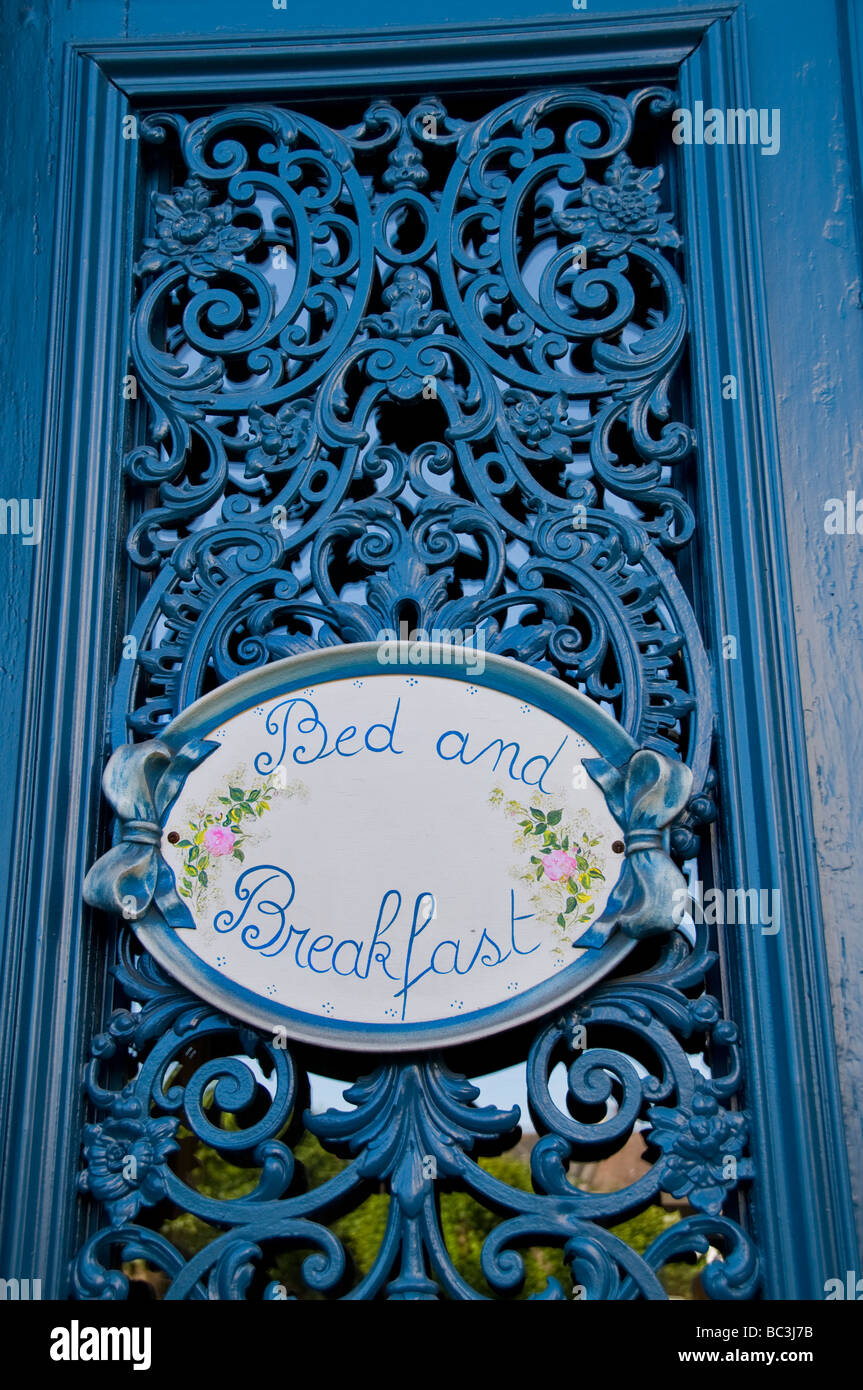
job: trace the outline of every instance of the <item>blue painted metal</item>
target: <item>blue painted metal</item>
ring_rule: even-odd
[[[622,767],[616,767],[604,759],[588,759],[584,764],[589,774],[603,790],[612,813],[624,832],[625,859],[619,879],[613,887],[606,908],[581,940],[581,944],[593,949],[604,944],[618,932],[637,941],[668,930],[668,911],[686,890],[685,880],[669,854],[672,825],[686,808],[693,778],[688,765],[642,747]]]
[[[481,1298],[456,1271],[443,1239],[434,1191],[438,1177],[456,1183],[506,1214],[483,1248],[483,1273],[499,1296],[517,1291],[523,1271],[519,1244],[563,1244],[567,1265],[586,1298],[665,1298],[655,1271],[674,1255],[715,1245],[724,1255],[704,1272],[709,1296],[745,1300],[758,1288],[759,1264],[749,1237],[719,1210],[737,1181],[750,1176],[744,1116],[722,1104],[740,1085],[735,1031],[709,996],[687,997],[713,959],[702,938],[692,950],[678,937],[662,953],[654,972],[598,986],[575,1011],[541,1028],[529,1059],[529,1100],[546,1133],[532,1155],[533,1194],[514,1189],[479,1167],[471,1153],[479,1140],[514,1134],[519,1111],[473,1106],[479,1090],[435,1059],[386,1064],[344,1092],[355,1109],[305,1116],[306,1125],[326,1142],[349,1146],[354,1160],[339,1175],[306,1194],[290,1195],[294,1156],[281,1135],[302,1084],[302,1066],[268,1034],[242,1029],[169,980],[146,954],[134,961],[127,938],[119,977],[139,1011],[117,1010],[93,1044],[87,1091],[103,1119],[86,1129],[83,1189],[105,1205],[111,1224],[88,1239],[75,1264],[75,1291],[82,1298],[124,1297],[128,1286],[117,1260],[144,1257],[171,1276],[167,1299],[243,1298],[262,1258],[261,1242],[292,1241],[315,1250],[304,1271],[310,1289],[339,1294],[345,1271],[345,1250],[324,1224],[331,1213],[363,1200],[370,1181],[386,1182],[392,1197],[386,1233],[373,1267],[344,1296],[353,1301],[383,1294],[392,1299]],[[576,1188],[566,1178],[569,1156],[625,1139],[649,1100],[648,1115],[660,1156],[645,1176],[621,1192],[596,1195]],[[204,1141],[228,1156],[248,1156],[262,1171],[255,1190],[239,1200],[217,1200],[198,1193],[171,1170],[170,1160],[179,1117]],[[602,1225],[637,1210],[663,1189],[687,1196],[695,1211],[639,1255]],[[187,1263],[164,1237],[134,1221],[141,1211],[164,1198],[225,1231]],[[548,1092],[549,1075],[560,1058],[568,1060],[570,1097],[592,1107],[610,1094],[612,1073],[623,1091],[617,1114],[603,1124],[581,1123],[559,1109]],[[238,1117],[261,1096],[253,1058],[271,1081],[265,1113],[247,1128],[229,1132],[213,1124],[202,1104],[210,1085]],[[634,1052],[647,1043],[656,1068],[644,1076],[618,1048],[582,1048],[574,1030],[605,1025],[628,1034]],[[707,1080],[694,1071],[680,1040],[711,1033],[732,1058],[728,1073]],[[146,1058],[136,1078],[118,1089],[103,1084],[100,1071],[131,1047]],[[180,1054],[216,1042],[219,1051],[183,1081],[166,1082]],[[568,1295],[554,1278],[540,1297],[557,1301]],[[123,1176],[125,1159],[137,1159],[134,1180]],[[270,1282],[263,1297],[285,1296]],[[726,1156],[739,1157],[733,1177]]]
[[[174,878],[160,851],[164,822],[190,771],[212,753],[218,745],[198,739],[186,741],[174,751],[162,740],[152,740],[143,745],[122,745],[110,758],[103,777],[103,792],[117,819],[117,843],[92,866],[83,884],[84,897],[91,907],[121,915],[127,920],[137,921],[149,913],[173,930],[194,928],[194,922],[177,892]]]
[[[457,102],[431,97],[404,112],[390,101],[374,101],[355,125],[339,130],[273,106],[232,106],[190,123],[177,114],[151,114],[140,134],[160,146],[174,137],[188,173],[169,193],[153,193],[154,233],[145,236],[135,271],[144,282],[133,320],[133,369],[148,402],[152,434],[126,456],[131,484],[158,490],[158,503],[142,512],[128,537],[133,562],[161,572],[135,630],[137,678],[125,685],[127,726],[159,737],[150,747],[182,758],[240,706],[318,676],[376,669],[377,649],[361,642],[396,628],[406,612],[425,630],[480,631],[491,650],[539,667],[538,674],[490,657],[491,683],[574,720],[602,755],[588,769],[607,791],[630,850],[606,912],[585,943],[605,948],[617,964],[627,939],[669,927],[664,893],[683,878],[667,856],[668,822],[685,809],[695,773],[703,804],[712,724],[707,663],[697,626],[669,561],[693,537],[694,513],[670,476],[692,450],[692,430],[670,418],[669,386],[685,342],[686,302],[673,262],[680,238],[658,194],[663,168],[637,168],[626,153],[640,110],[667,119],[673,94],[655,85],[622,99],[577,86],[501,103],[477,121],[458,116]],[[306,1123],[327,1138],[343,1132],[367,1143],[357,1171],[368,1172],[379,1142],[397,1214],[375,1270],[358,1295],[396,1298],[471,1295],[444,1257],[432,1181],[419,1177],[432,1130],[450,1110],[432,1084],[435,1062],[404,1063],[358,1085],[372,1106]],[[720,1105],[721,1079],[699,1082],[679,1042],[659,1049],[660,1071],[644,1085],[625,1052],[589,1048],[586,1091],[570,1067],[570,1099],[577,1108],[610,1070],[627,1100],[611,1129],[601,1125],[603,1142],[630,1135],[648,1100],[664,1157],[644,1182],[600,1203],[603,1213],[626,1216],[669,1180],[715,1214],[735,1183],[752,1172],[742,1152],[746,1120]],[[536,1168],[539,1192],[520,1212],[511,1235],[562,1240],[578,1284],[582,1260],[595,1253],[587,1296],[657,1296],[661,1287],[644,1262],[552,1199],[562,1179]],[[151,1196],[148,1169],[116,1197],[104,1153],[163,1142],[153,1106],[162,1104],[166,1073],[147,1066],[115,1096],[101,1090],[94,1071],[90,1098],[110,1113],[92,1132],[85,1189],[105,1199],[116,1226]],[[321,1034],[321,1020],[261,1002],[196,959],[156,910],[137,922],[137,935],[167,969],[230,1016],[231,1010],[263,1027],[286,1022],[294,1039]],[[172,1295],[200,1292],[199,1272],[208,1271],[208,1288],[237,1297],[251,1278],[248,1243],[253,1233],[300,1238],[290,1223],[295,1199],[257,1213],[242,1237],[218,1242],[180,1271],[161,1241],[147,1247],[172,1276]],[[551,1012],[605,965],[605,949],[493,1013]],[[152,846],[119,844],[90,872],[88,901],[117,909],[114,861],[144,854],[149,902],[158,882]],[[747,1297],[757,1285],[757,1258],[744,1231],[726,1224],[715,1231],[730,1261],[722,1296]],[[487,1278],[499,1293],[519,1284],[519,1265],[501,1254],[503,1231],[486,1243]],[[112,803],[140,816],[122,772],[139,754],[117,752],[106,774]],[[90,1294],[123,1288],[89,1265],[106,1238],[97,1235],[81,1254],[79,1289]],[[704,1033],[736,1034],[703,992],[697,1011]],[[397,1116],[389,1099],[381,1136],[378,1097],[407,1097],[418,1087],[425,1101]],[[342,1281],[344,1254],[329,1236],[326,1290]],[[429,1045],[441,1030],[405,1024],[396,1041]],[[640,1012],[650,1016],[651,971],[629,985]],[[220,1131],[186,1103],[183,1118],[200,1138]],[[356,1029],[329,1023],[332,1044],[362,1045]],[[671,951],[692,980],[692,951],[684,939]],[[470,1110],[455,1136],[468,1148],[477,1125]],[[174,1187],[167,1149],[154,1192]],[[474,1165],[461,1179],[481,1193],[489,1182]],[[692,1250],[707,1249],[703,1222],[691,1227]],[[317,654],[300,662],[268,665],[285,653]],[[577,689],[618,712],[619,727]],[[411,215],[417,222],[412,244],[398,230]],[[677,844],[690,850],[696,839],[683,825]],[[207,682],[228,682],[189,706]],[[94,1059],[116,1049],[99,1034]],[[729,1152],[735,1179],[720,1180]],[[464,1034],[473,1037],[478,1019],[467,1016]]]
[[[389,102],[372,103],[359,124],[340,134],[271,107],[240,107],[192,122],[155,115],[142,124],[141,137],[161,143],[174,127],[190,173],[185,188],[154,196],[158,231],[136,267],[149,281],[134,314],[132,366],[152,407],[158,442],[131,450],[126,467],[135,483],[158,488],[161,505],[145,511],[130,533],[130,555],[144,569],[161,569],[157,590],[133,627],[144,677],[130,693],[123,677],[117,698],[133,699],[130,727],[151,734],[200,692],[209,671],[222,681],[261,661],[340,641],[370,639],[410,604],[424,626],[488,628],[488,646],[576,680],[595,698],[615,702],[632,735],[668,753],[684,743],[700,792],[706,776],[712,716],[707,661],[683,592],[660,551],[678,549],[692,535],[692,509],[662,475],[691,451],[691,430],[668,419],[667,385],[683,346],[685,311],[680,278],[656,249],[676,237],[654,191],[662,172],[633,171],[623,150],[642,100],[669,110],[671,94],[649,87],[625,101],[578,90],[505,104],[469,128],[435,99],[402,114]],[[437,411],[425,410],[429,436],[410,450],[382,437],[377,418],[383,404],[422,406],[433,377]],[[514,267],[516,227],[539,195],[536,225],[547,259],[536,296]],[[387,573],[358,603],[343,597],[331,574],[352,541],[360,563]],[[266,277],[245,253],[281,247],[295,273],[285,302],[277,310],[278,268]],[[485,555],[481,584],[446,602],[442,586],[464,571],[471,534]],[[604,136],[574,126],[553,154],[550,123],[578,113],[599,120]],[[485,171],[509,153],[530,163],[519,180],[496,188]],[[431,177],[423,163],[452,148],[457,157],[441,191],[420,193]],[[418,246],[407,253],[391,239],[409,209],[423,224]],[[641,312],[631,283],[655,279],[663,307]],[[300,170],[324,170],[327,196],[293,190]],[[583,184],[586,157],[608,160],[609,186]],[[380,314],[371,313],[373,247],[385,270]],[[572,204],[584,192],[583,210],[541,206],[552,185]],[[301,586],[291,569],[311,540],[310,578]],[[575,271],[571,247],[583,244],[592,264]],[[600,221],[619,223],[640,235],[604,235]],[[211,336],[203,326],[217,309],[227,331]],[[225,159],[228,134],[255,132]],[[376,160],[380,190],[372,200],[365,185]],[[432,309],[431,268],[447,309]],[[152,342],[168,315],[168,352]],[[678,651],[686,669],[681,681],[668,670]],[[621,462],[609,441],[630,436]],[[199,525],[218,504],[222,525]],[[660,593],[671,611],[666,623],[653,601]],[[245,311],[252,319],[241,333],[230,329]],[[403,503],[412,492],[420,498],[413,517]],[[209,283],[219,270],[230,279],[216,290]],[[620,499],[622,511],[602,504],[604,494]],[[498,315],[511,317],[511,327],[491,327]],[[373,496],[357,500],[360,477]],[[323,317],[313,336],[311,310]]]
[[[238,49],[232,40],[148,45],[146,19],[136,44],[99,42],[114,33],[106,5],[85,42],[68,54],[59,232],[44,493],[52,502],[50,535],[39,559],[34,610],[37,615],[23,744],[27,779],[15,816],[22,833],[13,864],[10,920],[22,929],[5,944],[3,1018],[39,1020],[36,1028],[4,1042],[9,1114],[46,1117],[6,1127],[3,1267],[12,1271],[35,1257],[51,1291],[66,1292],[67,1261],[91,1215],[67,1201],[81,1117],[70,1085],[87,1020],[100,1014],[105,956],[81,930],[77,907],[83,862],[58,850],[46,875],[41,847],[93,843],[104,695],[113,661],[102,635],[129,630],[115,593],[121,403],[114,388],[125,370],[124,323],[135,246],[131,218],[135,149],[115,158],[121,115],[145,102],[176,110],[189,100],[258,99],[262,88],[311,95],[340,86],[360,88],[372,69],[381,91],[514,75],[526,87],[552,86],[561,68],[585,81],[597,70],[633,82],[678,76],[683,100],[746,106],[742,29],[746,13],[761,66],[787,16],[770,6],[770,26],[746,11],[682,9],[667,19],[514,26],[460,33],[457,63],[440,36],[428,42],[418,63],[415,35],[341,43],[329,37]],[[839,1111],[818,886],[806,787],[796,657],[790,636],[788,570],[764,334],[763,285],[774,295],[773,327],[796,314],[775,267],[787,261],[784,242],[762,270],[756,254],[755,182],[785,198],[788,179],[745,151],[685,148],[680,153],[696,428],[699,440],[700,587],[697,604],[712,651],[725,631],[739,635],[743,661],[719,665],[717,682],[722,820],[718,846],[727,882],[781,884],[786,920],[796,923],[777,940],[739,938],[724,953],[726,988],[743,1031],[746,1094],[760,1178],[750,1216],[764,1253],[765,1290],[774,1297],[819,1296],[826,1278],[855,1265],[843,1131]],[[170,1048],[171,984],[145,983],[126,975],[131,995],[147,1000],[148,1022]],[[799,334],[773,331],[774,360],[807,372]],[[668,1158],[688,1121],[680,1106],[658,1104],[670,1119],[656,1127]],[[203,664],[184,654],[182,692],[168,691],[171,711],[195,696]],[[740,400],[734,412],[722,404],[715,386],[731,359],[739,368]],[[243,1258],[233,1246],[213,1289],[236,1292]],[[695,1194],[710,1188],[703,1175],[667,1165],[664,1178]],[[653,544],[647,558],[674,599],[671,564]],[[725,1109],[706,1097],[704,1132],[723,1133]],[[172,582],[165,567],[146,602],[154,615]],[[668,1016],[705,1023],[687,992]],[[107,1288],[85,1258],[81,1267],[87,1293]],[[796,439],[813,428],[789,405],[782,418],[797,418]],[[405,1218],[405,1249],[423,1233]],[[190,1022],[196,1005],[187,996],[175,1006]],[[161,1168],[167,1138],[159,1133],[153,1151]],[[368,519],[361,511],[348,539],[360,537]],[[752,1261],[749,1246],[739,1246],[738,1270]],[[800,206],[796,225],[811,228],[811,214]],[[663,1018],[660,988],[645,985]],[[417,1265],[403,1273],[416,1297]],[[615,1260],[599,1236],[604,1269]],[[801,1210],[821,1213],[803,1225],[796,1218]],[[106,1286],[118,1292],[122,1278],[113,1272]],[[123,690],[114,710],[129,709]]]

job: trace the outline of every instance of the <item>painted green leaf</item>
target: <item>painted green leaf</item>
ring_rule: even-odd
[[[572,912],[577,906],[577,899],[571,895],[567,900],[565,910],[567,914]]]
[[[230,798],[234,801],[242,801],[244,798],[244,794],[241,789],[234,787],[228,787]]]
[[[549,813],[547,819],[548,823],[554,825],[559,823],[563,814],[562,810],[556,810]]]
[[[589,867],[589,862],[583,855],[577,854],[576,856],[576,860],[579,870],[586,871]]]
[[[590,901],[590,895],[586,893],[578,893],[576,896],[578,902],[582,903],[586,903]]]
[[[591,878],[590,873],[586,872],[579,875],[579,880],[582,886],[588,889],[591,887]]]
[[[562,913],[557,915],[557,922],[561,927],[565,927],[566,923]]]
[[[192,841],[184,839],[177,842],[177,848],[192,848]]]
[[[259,789],[253,789],[248,795],[247,799],[249,802],[253,802],[257,800],[261,794]]]
[[[543,811],[531,807],[531,815],[539,821],[545,821],[546,817]]]
[[[243,863],[245,857],[243,851],[235,847],[232,853],[232,857],[233,857]]]
[[[202,886],[206,887],[208,882],[207,873],[202,871],[199,875],[199,880]]]

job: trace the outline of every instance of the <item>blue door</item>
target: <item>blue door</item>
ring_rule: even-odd
[[[815,30],[801,0],[700,6],[451,5],[422,21],[398,0],[318,17],[312,4],[76,3],[7,15],[7,338],[10,360],[0,542],[8,808],[2,949],[3,1277],[8,1298],[36,1280],[50,1298],[725,1300],[834,1298],[860,1266],[861,983],[859,825],[858,487],[861,41],[855,5],[840,0]],[[663,845],[686,892],[686,913],[632,939],[608,972],[495,1030],[471,1027],[392,1053],[321,1027],[273,1030],[181,980],[133,921],[85,905],[83,877],[113,841],[100,781],[111,752],[156,740],[195,702],[291,658],[313,673],[329,648],[358,675],[359,644],[455,630],[470,633],[515,686],[574,692],[686,789],[665,825],[628,822],[618,850],[632,873]],[[591,865],[538,810],[536,871],[563,892],[565,914],[590,905]],[[237,788],[225,827],[257,814],[252,793]],[[126,813],[148,867],[153,821]],[[214,854],[241,843],[229,828],[208,842]]]

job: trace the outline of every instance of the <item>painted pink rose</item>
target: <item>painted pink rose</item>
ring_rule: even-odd
[[[554,882],[571,876],[578,871],[575,858],[561,850],[553,850],[543,857],[543,865],[546,877]]]
[[[225,827],[219,826],[214,826],[207,829],[204,836],[204,846],[208,852],[215,856],[223,856],[229,854],[233,849],[235,841],[235,835],[233,831]]]

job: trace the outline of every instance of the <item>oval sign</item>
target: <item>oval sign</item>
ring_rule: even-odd
[[[163,820],[160,851],[188,920],[170,927],[155,910],[133,924],[144,945],[173,976],[227,1013],[263,1028],[348,1049],[394,1050],[465,1041],[536,1017],[591,985],[630,950],[634,942],[619,934],[599,949],[579,949],[579,941],[600,916],[623,866],[623,833],[582,761],[599,756],[620,767],[638,747],[611,717],[565,684],[508,659],[483,653],[482,672],[468,649],[391,651],[382,663],[379,644],[358,644],[279,662],[231,682],[187,708],[159,738],[175,754],[198,738],[213,748],[187,775]]]

